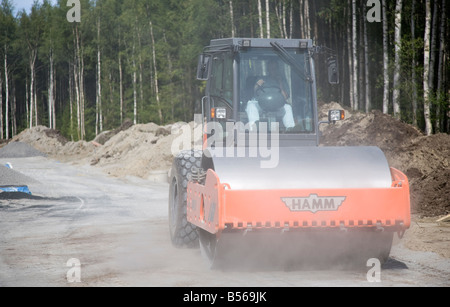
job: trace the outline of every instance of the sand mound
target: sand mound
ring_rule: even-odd
[[[28,157],[41,156],[45,156],[45,154],[37,150],[33,147],[25,143],[21,142],[12,142],[8,144],[0,149],[0,158],[21,158]]]
[[[407,175],[410,183],[411,204],[413,212],[425,216],[436,216],[450,214],[450,134],[440,134],[429,136],[425,136],[417,129],[411,125],[404,123],[378,111],[373,111],[368,114],[346,110],[347,120],[323,127],[322,144],[332,146],[379,146],[385,154],[390,166],[397,168]],[[322,117],[330,109],[336,108],[343,109],[337,103],[322,105]]]
[[[450,213],[450,135],[444,134],[425,136],[416,128],[377,111],[373,111],[368,114],[346,110],[346,120],[332,125],[322,125],[321,146],[378,146],[384,151],[390,165],[404,172],[409,178],[411,190],[411,200],[413,212],[425,216],[445,215]],[[147,179],[155,172],[167,172],[171,166],[174,153],[173,146],[174,140],[180,136],[171,132],[173,128],[188,127],[192,132],[195,126],[192,121],[189,125],[182,123],[165,126],[159,126],[153,123],[132,125],[128,122],[115,130],[102,133],[92,142],[69,142],[56,131],[40,126],[26,130],[14,138],[11,142],[22,142],[55,159],[76,163],[85,163],[101,168],[110,175],[120,177],[131,175]],[[320,106],[320,119],[326,118],[328,109],[342,108],[337,102]],[[4,149],[10,146],[22,146],[10,142]],[[193,143],[193,138],[186,141]]]

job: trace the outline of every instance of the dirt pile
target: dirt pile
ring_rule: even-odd
[[[95,147],[91,142],[81,141],[76,142],[70,141],[63,137],[59,131],[42,126],[37,126],[30,129],[27,129],[23,131],[18,135],[11,139],[10,143],[13,142],[22,142],[30,145],[45,155],[59,159],[63,161],[72,161],[81,159],[91,155],[95,151]]]
[[[405,173],[410,181],[412,211],[422,216],[434,216],[450,214],[450,135],[444,134],[425,136],[416,128],[395,119],[378,111],[373,111],[367,114],[346,109],[346,120],[334,124],[321,126],[322,136],[320,145],[331,146],[379,146],[387,157],[389,164]],[[101,168],[110,175],[120,177],[130,175],[148,179],[155,173],[167,173],[171,165],[174,153],[173,143],[180,135],[171,131],[194,130],[194,123],[180,123],[164,126],[159,126],[153,123],[133,125],[126,121],[122,126],[115,130],[102,133],[92,142],[81,141],[77,142],[68,141],[56,131],[40,126],[26,130],[14,138],[11,142],[24,142],[50,157],[61,161],[82,164],[88,164]],[[343,109],[338,103],[320,105],[320,119],[326,118],[328,109]],[[193,138],[186,141],[193,143]]]
[[[146,178],[151,172],[168,170],[171,165],[173,157],[171,153],[170,147],[174,137],[167,128],[161,127],[153,123],[130,126],[127,130],[122,130],[111,136],[103,145],[98,147],[92,156],[90,162],[93,165],[104,168],[110,175],[119,176],[134,175],[139,177]]]
[[[101,133],[91,142],[82,141],[74,142],[66,140],[58,131],[42,126],[37,126],[26,130],[15,137],[7,144],[0,145],[0,152],[10,153],[10,147],[14,151],[13,144],[30,144],[36,151],[55,159],[76,164],[89,164],[101,168],[110,175],[120,177],[129,175],[136,176],[146,179],[153,174],[163,172],[167,173],[171,166],[173,157],[177,152],[177,148],[172,148],[175,139],[180,138],[185,130],[194,131],[194,121],[188,124],[181,122],[163,127],[153,123],[133,125],[130,121],[125,121],[122,126],[114,130]],[[193,134],[187,142],[193,143]]]
[[[367,114],[346,109],[346,120],[321,127],[323,134],[321,144],[331,146],[379,146],[385,154],[390,166],[397,168],[407,175],[410,183],[411,204],[413,212],[423,216],[436,216],[450,214],[450,135],[440,134],[425,137],[421,132],[411,125],[404,123],[378,111],[373,111]],[[321,105],[321,118],[326,117],[326,112],[330,109],[343,109],[338,103]]]

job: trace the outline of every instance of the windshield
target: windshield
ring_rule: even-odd
[[[291,57],[296,63],[289,62],[274,49],[264,49],[250,48],[240,52],[240,120],[251,125],[260,122],[278,122],[281,133],[314,133],[312,85],[309,80],[310,72],[309,54],[304,50],[287,50]]]

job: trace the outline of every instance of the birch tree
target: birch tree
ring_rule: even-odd
[[[103,131],[103,126],[102,103],[102,95],[101,80],[102,82],[101,75],[102,68],[101,63],[101,51],[100,42],[101,26],[100,28],[101,22],[101,16],[97,17],[97,66],[97,80],[96,103],[96,123],[95,134],[97,135]]]
[[[3,121],[3,80],[1,72],[0,75],[0,139],[2,139],[4,138]]]
[[[269,38],[271,37],[270,20],[270,7],[269,0],[266,0],[266,28],[267,38]]]
[[[353,70],[353,102],[354,100],[353,109],[357,110],[359,106],[359,104],[358,97],[359,99],[358,90],[358,62],[357,45],[358,47],[357,40],[357,14],[356,10],[357,6],[356,7],[357,1],[356,0],[352,0],[352,39],[353,43],[352,56],[353,66],[352,64]]]
[[[423,63],[424,67],[423,78],[424,103],[424,111],[425,127],[425,131],[426,135],[432,135],[432,128],[430,114],[430,92],[429,83],[430,61],[430,42],[431,20],[431,9],[430,0],[425,0],[425,6],[426,12],[425,23],[424,46],[424,59]]]
[[[301,38],[305,38],[304,23],[303,18],[304,12],[302,11],[303,9],[303,0],[299,0],[299,18],[300,32],[300,36]]]
[[[439,18],[438,9],[438,1],[433,1],[432,25],[431,30],[431,39],[430,54],[429,81],[428,79],[430,91],[431,89],[433,93],[434,95],[435,68],[436,56],[437,34],[437,27]]]
[[[154,75],[155,89],[157,105],[158,114],[160,122],[161,123],[163,122],[163,118],[161,106],[159,93],[158,76],[158,72],[156,62],[156,52],[155,41],[153,31],[153,27],[151,19],[149,22],[151,39],[152,45],[152,55],[153,61]]]
[[[81,39],[81,35],[78,24],[73,25],[74,49],[74,73],[75,87],[77,107],[77,131],[79,140],[84,140],[85,136],[85,129],[84,112],[85,104],[84,81],[84,62],[83,47]]]
[[[29,95],[29,122],[28,127],[31,128],[38,123],[37,99],[36,88],[36,63],[38,51],[39,44],[41,37],[41,24],[36,7],[34,5],[29,17],[25,12],[21,12],[20,22],[23,38],[27,47],[28,55],[28,60],[30,80]]]
[[[136,125],[137,123],[137,74],[136,53],[136,40],[137,24],[136,22],[135,27],[133,33],[132,53],[131,57],[132,61],[132,75],[133,95],[133,124]]]
[[[364,49],[365,77],[365,112],[368,113],[370,109],[371,105],[370,92],[370,87],[369,58],[369,52],[368,37],[367,30],[366,11],[366,7],[367,6],[363,5],[363,25]]]
[[[8,70],[7,51],[5,47],[4,54],[4,60],[5,90],[5,137],[7,141],[9,138],[9,74]]]
[[[235,37],[235,29],[234,20],[233,5],[233,1],[231,0],[229,0],[229,11],[230,15],[231,31],[231,37]]]
[[[442,0],[441,7],[441,17],[440,32],[440,36],[439,43],[440,41],[439,54],[438,74],[437,91],[437,97],[438,103],[436,113],[437,113],[436,130],[440,131],[441,127],[441,121],[442,117],[441,110],[442,112],[441,103],[443,102],[445,95],[443,91],[444,67],[444,61],[445,45],[446,43],[445,38],[446,30],[445,32],[447,19],[446,16],[446,0]]]
[[[258,18],[259,22],[260,36],[258,37],[262,38],[264,37],[262,15],[262,9],[261,0],[258,0]]]
[[[346,46],[348,74],[347,73],[348,83],[348,89],[349,103],[352,110],[354,105],[353,82],[353,68],[352,53],[353,55],[352,48],[352,27],[351,0],[346,1],[349,5],[345,9],[346,15],[345,13],[346,42],[345,46]]]
[[[418,97],[417,90],[416,82],[417,84],[416,69],[417,63],[416,59],[416,55],[415,48],[413,48],[412,53],[411,65],[412,69],[411,69],[412,91],[413,89],[412,98],[412,122],[414,126],[417,126],[417,107],[418,109],[417,101]],[[410,19],[411,37],[412,41],[414,42],[416,38],[415,35],[415,17],[414,19],[416,8],[416,0],[412,0],[411,15]]]
[[[310,38],[311,36],[311,22],[309,18],[309,0],[302,0],[304,6],[303,7],[303,13],[301,9],[300,10],[300,14],[304,13],[303,14],[302,19],[303,20],[304,34],[304,38]]]
[[[388,24],[387,15],[386,0],[382,0],[382,4],[383,34],[383,77],[384,81],[383,86],[383,110],[382,110],[384,114],[388,114],[389,110],[389,93],[390,89],[389,88],[390,84],[389,73],[389,54],[388,50],[389,46],[388,41]]]
[[[394,117],[399,119],[401,115],[400,114],[400,69],[401,71],[400,62],[401,40],[401,34],[402,12],[402,0],[396,0],[395,15],[395,31],[394,38],[395,52],[395,56],[393,84],[393,107]]]
[[[46,60],[49,62],[45,63],[47,66],[48,75],[47,84],[48,84],[47,91],[47,105],[48,127],[52,129],[56,129],[55,95],[55,46],[56,28],[55,24],[57,20],[53,16],[53,9],[48,1],[44,1],[43,5],[41,8],[43,14],[44,22],[44,26],[41,47],[41,54],[45,54]]]
[[[119,80],[119,100],[120,118],[120,122],[122,125],[123,121],[124,106],[123,87],[123,70],[122,63],[121,38],[122,33],[121,30],[120,24],[119,23],[118,30],[118,50],[117,54],[118,58]]]
[[[3,92],[0,96],[0,120],[1,127],[0,132],[0,139],[4,138],[8,140],[10,135],[9,127],[10,127],[10,86],[11,85],[10,78],[10,71],[9,54],[13,53],[11,46],[15,38],[15,24],[12,9],[13,8],[11,2],[7,0],[2,0],[0,8],[0,47],[3,52],[3,71],[0,71],[0,91],[3,91],[3,83],[5,86],[5,103],[4,122],[3,119]],[[11,117],[11,123],[14,121]],[[4,79],[1,76],[3,73]]]
[[[55,109],[54,88],[54,81],[55,83],[54,74],[54,60],[53,49],[50,49],[49,54],[49,77],[48,98],[48,110],[49,124],[49,128],[55,129],[56,127],[56,118]]]

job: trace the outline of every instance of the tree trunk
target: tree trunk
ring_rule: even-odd
[[[259,24],[260,34],[260,38],[262,38],[264,37],[262,16],[262,9],[261,0],[258,0],[258,16]]]
[[[137,69],[135,51],[135,37],[133,36],[132,58],[133,76],[132,74],[133,92],[133,113],[134,115],[133,120],[133,124],[136,125],[137,123]]]
[[[79,67],[79,55],[78,40],[78,36],[76,32],[74,26],[73,30],[74,34],[74,60],[73,67],[75,92],[76,96],[77,116],[77,135],[78,139],[76,140],[81,140],[81,133],[80,129],[81,123],[81,106],[80,87],[79,82],[80,84],[79,72],[80,74]]]
[[[109,83],[109,100],[110,106],[113,106],[114,104],[114,93],[112,73],[110,71],[109,75],[109,79],[108,77]],[[109,110],[111,107],[106,109],[107,117],[105,118],[109,118],[111,111]]]
[[[275,11],[277,19],[278,27],[280,32],[280,36],[283,37],[284,37],[283,27],[282,22],[283,24],[282,17],[283,19],[281,11],[282,9],[280,8],[281,4],[279,2],[278,5],[275,5]]]
[[[3,121],[3,84],[3,80],[1,72],[0,75],[0,139],[4,139]]]
[[[52,100],[52,116],[53,124],[52,122],[53,128],[54,129],[56,129],[56,80],[56,67],[55,69],[54,64],[53,62],[52,69],[53,67],[52,78],[53,87]],[[54,59],[52,60],[54,61]]]
[[[267,38],[269,38],[271,37],[270,24],[270,7],[269,0],[266,0],[266,28]]]
[[[103,131],[102,108],[102,100],[101,77],[101,61],[100,38],[100,17],[97,21],[97,84],[96,107],[96,135],[97,135]]]
[[[436,55],[437,33],[437,26],[439,17],[438,10],[438,1],[433,1],[432,27],[431,32],[430,63],[429,82],[429,86],[430,94],[433,98],[437,98],[437,93],[435,90],[435,69]],[[439,130],[439,114],[438,116],[439,110],[439,104],[435,104],[435,116],[436,120],[434,124],[435,124],[435,131],[438,132]]]
[[[119,25],[118,46],[118,55],[119,75],[119,97],[120,117],[120,122],[122,125],[123,121],[123,110],[124,106],[123,89],[123,72],[121,56],[120,52],[121,44],[121,32],[120,27]]]
[[[74,92],[73,85],[73,77],[74,75],[72,69],[73,71],[73,65],[70,61],[69,63],[69,101],[70,121],[70,129],[71,141],[74,141],[73,132],[73,90]]]
[[[293,0],[290,0],[290,25],[289,38],[292,39],[293,35]]]
[[[152,47],[152,52],[154,71],[154,75],[155,89],[157,105],[158,110],[158,114],[160,122],[161,125],[163,121],[162,109],[161,109],[159,93],[158,80],[158,74],[156,62],[156,58],[155,43],[154,39],[153,28],[151,20],[149,21]]]
[[[29,99],[28,82],[28,74],[26,74],[25,85],[25,98],[26,116],[26,121],[27,127],[29,124],[30,112],[29,107],[29,103],[28,105]],[[1,130],[2,132],[1,136],[3,139],[3,130]],[[1,109],[1,105],[0,108],[0,114],[2,114]],[[0,101],[2,101],[1,98],[1,92],[0,95]],[[1,85],[0,88],[2,88]],[[1,115],[0,118],[1,120]]]
[[[351,12],[351,8],[350,10],[349,8],[350,12],[348,15],[347,24],[347,45],[348,65],[348,69],[349,91],[349,100],[351,109],[353,109],[355,104],[354,97],[353,76],[353,66],[352,53],[353,55],[352,49],[353,51],[352,44],[352,35],[351,26],[352,24],[351,19],[352,15]],[[351,4],[351,0],[349,0],[348,4]]]
[[[35,122],[36,126],[39,125],[38,120],[37,102],[37,82],[34,82],[34,97],[33,101],[34,99],[35,118]],[[36,75],[36,72],[35,73]],[[36,79],[36,76],[35,77]]]
[[[395,52],[394,75],[393,84],[393,105],[394,117],[398,119],[401,117],[400,110],[400,69],[401,71],[400,62],[401,40],[401,30],[402,14],[401,16],[402,8],[402,0],[396,0],[395,17],[395,32],[394,36]]]
[[[4,63],[5,83],[5,135],[5,139],[8,140],[9,138],[9,83],[8,68],[7,55],[6,51],[6,47],[5,45]]]
[[[364,39],[364,51],[365,73],[365,112],[367,113],[369,112],[371,107],[370,87],[370,83],[369,76],[370,78],[369,69],[369,52],[368,39],[367,30],[366,11],[366,7],[363,3],[363,25],[364,29],[363,33]]]
[[[80,131],[79,126],[80,128],[80,100],[79,81],[77,63],[76,57],[75,55],[75,60],[73,65],[73,69],[74,77],[73,75],[74,81],[75,91],[76,101],[76,105],[77,109],[76,113],[77,117],[77,140],[80,140],[81,138]]]
[[[76,73],[77,105],[77,114],[78,132],[79,140],[84,140],[85,136],[85,115],[84,108],[85,110],[84,87],[84,66],[83,45],[80,32],[78,28],[78,24],[75,24],[74,31],[74,39],[76,58],[76,66],[74,70]]]
[[[356,0],[352,0],[352,23],[353,57],[353,91],[354,99],[353,109],[356,110],[359,108],[359,104],[358,97],[359,99],[358,88],[358,61],[357,46],[358,48],[357,39],[357,27],[356,4]]]
[[[54,70],[54,63],[53,52],[52,48],[50,48],[49,57],[49,78],[48,99],[48,107],[49,127],[50,129],[55,128],[53,124],[55,119],[54,118],[54,88],[54,74],[53,76]]]
[[[441,113],[442,107],[441,103],[443,102],[445,94],[444,95],[443,83],[444,65],[445,41],[446,17],[446,0],[442,0],[441,9],[441,13],[440,36],[440,40],[439,38],[440,43],[439,54],[438,59],[439,57],[438,72],[437,93],[438,103],[436,113],[437,117],[436,126],[436,131],[442,130],[441,120],[442,122],[443,118]]]
[[[388,40],[388,26],[387,13],[386,0],[382,0],[383,32],[383,74],[384,78],[383,95],[383,113],[388,115],[389,109],[389,93],[390,89],[389,88],[390,84],[389,73],[389,63]]]
[[[310,14],[309,7],[309,0],[304,0],[304,18],[303,18],[305,26],[305,38],[311,38],[311,32],[310,21],[309,12]]]
[[[11,113],[11,123],[12,137],[16,136],[17,132],[17,127],[16,112],[17,108],[16,95],[15,85],[13,83],[12,90],[12,96]],[[13,77],[12,79],[14,79]]]
[[[304,11],[302,11],[303,9],[303,0],[299,0],[299,17],[300,33],[300,37],[302,38],[306,38],[304,26]]]
[[[285,0],[282,0],[278,2],[278,3],[275,7],[275,12],[277,17],[278,25],[280,33],[280,36],[286,39],[288,38],[286,24],[286,5]]]
[[[283,37],[287,39],[288,37],[287,33],[286,20],[286,0],[283,0],[281,4],[282,6],[282,13],[283,29]]]
[[[29,63],[30,67],[30,98],[30,113],[29,124],[29,128],[33,128],[33,115],[36,119],[37,117],[37,111],[35,111],[35,104],[36,106],[35,99],[35,70],[36,52],[33,50],[31,50],[30,53]],[[37,125],[37,120],[35,122]]]
[[[412,53],[411,68],[412,76],[411,75],[412,82],[412,92],[413,90],[412,97],[412,106],[413,114],[412,121],[413,125],[417,127],[418,123],[417,122],[417,96],[418,98],[417,92],[417,88],[416,65],[417,67],[416,59],[416,55],[415,48],[413,48]],[[411,38],[414,43],[415,40],[415,19],[414,21],[415,8],[416,0],[412,0],[411,17]]]
[[[359,65],[358,76],[358,86],[359,96],[358,100],[360,104],[359,107],[360,109],[365,110],[366,105],[365,92],[365,61],[364,38],[364,21],[366,18],[366,16],[363,16],[363,8],[366,4],[360,1],[359,8],[357,4],[357,17],[358,27],[357,25],[358,33],[358,61]]]
[[[434,93],[435,67],[436,55],[437,33],[437,26],[439,17],[438,16],[438,1],[433,1],[432,27],[431,30],[431,39],[430,60],[429,85],[429,87],[432,93]]]
[[[235,37],[235,29],[234,22],[233,5],[233,1],[231,0],[229,0],[229,10],[230,14],[231,30],[231,37]]]
[[[426,135],[432,135],[432,128],[430,116],[430,99],[429,79],[430,57],[430,41],[431,19],[431,13],[430,0],[425,0],[426,8],[426,20],[425,24],[424,47],[424,72],[423,79],[424,101],[424,111],[425,127],[425,131]]]
[[[142,52],[138,52],[139,68],[139,96],[140,98],[141,110],[144,106],[144,92],[143,88],[144,84],[143,81],[143,72],[144,68],[143,67]],[[137,33],[138,38],[138,42],[139,50],[141,51],[142,49],[141,34],[139,30]]]
[[[169,77],[169,81],[171,85],[173,82],[173,78],[172,80],[173,74],[173,65],[170,52],[167,52],[167,60],[168,66],[167,66]],[[173,97],[170,99],[171,113],[171,120],[174,120],[175,118],[175,97]],[[168,43],[165,33],[164,34],[164,41],[167,45]]]
[[[82,42],[80,36],[80,43],[79,47],[80,53],[80,65],[79,67],[80,71],[79,76],[80,80],[79,84],[80,90],[80,99],[81,115],[80,113],[81,125],[80,129],[81,131],[81,139],[84,140],[85,138],[85,102],[84,81],[84,62],[83,47]]]

